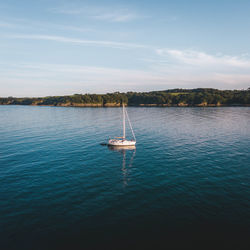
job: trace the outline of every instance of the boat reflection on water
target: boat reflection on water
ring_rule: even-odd
[[[131,146],[114,146],[108,145],[109,150],[113,151],[122,152],[126,152],[128,150],[135,150],[136,148],[137,147],[133,145]]]
[[[123,182],[124,186],[128,185],[129,178],[128,177],[128,171],[132,166],[136,151],[136,147],[134,146],[120,146],[122,147],[116,146],[108,146],[108,148],[109,150],[118,152],[122,154],[123,156],[122,166]],[[127,150],[130,155],[130,159],[127,166],[126,162],[126,154]]]

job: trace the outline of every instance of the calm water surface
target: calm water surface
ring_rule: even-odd
[[[121,135],[122,113],[120,108],[80,108],[13,106],[0,106],[0,249],[98,249],[164,249],[183,248],[199,244],[215,246],[224,245],[237,249],[250,248],[250,108],[244,107],[200,108],[127,108],[137,139],[136,150],[113,150],[99,144],[107,141],[108,137]]]

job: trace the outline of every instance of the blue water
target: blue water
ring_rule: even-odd
[[[182,108],[139,108],[129,107],[128,111],[137,139],[136,149],[128,150],[113,150],[99,143],[107,141],[108,137],[121,135],[121,108],[113,108],[35,107],[29,106],[0,106],[0,249],[87,249],[169,249],[199,246],[225,246],[235,249],[250,249],[250,107]]]

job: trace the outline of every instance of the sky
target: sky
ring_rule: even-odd
[[[11,96],[21,97],[61,95],[69,95],[77,93],[96,93],[162,90],[176,88],[207,88],[230,89],[247,89],[250,85],[250,0],[152,0],[101,1],[69,0],[0,0],[0,96],[4,97]]]

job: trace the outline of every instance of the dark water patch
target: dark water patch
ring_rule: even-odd
[[[107,141],[109,137],[121,135],[121,109],[103,108],[96,109],[86,108],[27,107],[1,106],[0,135],[0,243],[1,249],[167,249],[207,248],[249,249],[250,215],[250,108],[245,107],[229,108],[127,108],[133,125],[137,139],[136,150],[113,150],[99,144]]]

